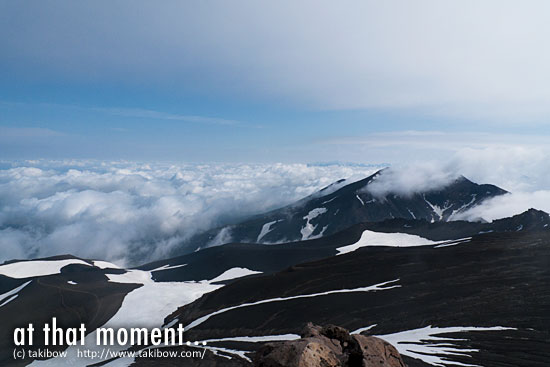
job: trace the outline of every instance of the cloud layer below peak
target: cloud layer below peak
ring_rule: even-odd
[[[41,161],[1,162],[0,174],[0,261],[18,258],[32,258],[63,254],[113,261],[126,266],[130,256],[143,262],[166,257],[177,244],[198,232],[236,222],[240,219],[294,202],[342,178],[347,178],[349,182],[366,177],[379,169],[380,165],[326,164],[174,164],[96,161]],[[485,202],[461,215],[461,219],[476,220],[480,218],[491,220],[518,214],[532,207],[550,212],[550,181],[549,152],[539,147],[496,147],[484,149],[463,148],[448,161],[424,161],[392,166],[379,185],[380,196],[393,191],[405,195],[443,186],[461,174],[475,182],[495,184],[512,193]]]
[[[122,162],[56,161],[25,161],[0,170],[0,261],[16,258],[40,257],[67,253],[88,258],[105,259],[123,264],[127,261],[130,253],[144,262],[164,257],[179,242],[198,232],[253,214],[284,205],[299,199],[343,177],[363,177],[374,172],[375,167],[334,165],[318,166],[299,164],[247,165],[196,165],[142,164]]]

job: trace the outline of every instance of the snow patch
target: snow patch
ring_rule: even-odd
[[[251,270],[246,268],[235,267],[228,270],[223,273],[210,281],[210,283],[220,282],[223,281],[243,277],[254,274],[259,274],[263,272]]]
[[[140,284],[153,283],[155,282],[151,279],[151,275],[149,271],[133,270],[128,270],[124,273],[120,274],[105,274],[109,281],[119,283],[125,283]]]
[[[435,205],[430,202],[423,196],[424,200],[430,207],[435,213],[437,215],[439,220],[442,220],[444,212],[448,209],[450,208],[450,206],[442,208],[437,205]]]
[[[363,232],[359,241],[353,244],[337,248],[338,254],[336,255],[340,255],[355,251],[361,247],[372,246],[384,246],[399,247],[422,246],[438,244],[437,243],[419,236],[401,233],[381,233],[367,230]]]
[[[126,295],[121,306],[115,315],[101,327],[117,329],[127,327],[138,327],[153,328],[162,326],[166,315],[170,314],[178,308],[194,301],[204,294],[215,290],[224,286],[212,284],[208,281],[194,282],[153,282],[150,271],[130,270],[122,274],[106,274],[110,282],[125,283],[143,284]],[[48,367],[69,366],[85,366],[92,364],[93,360],[78,355],[78,346],[72,346],[67,349],[67,356],[63,358],[55,358],[43,361],[35,360],[30,366]],[[88,349],[101,352],[102,346],[96,346],[96,329],[85,337],[85,343]],[[112,366],[127,366],[134,362],[134,358],[114,360]],[[111,346],[111,350],[124,350],[126,346]]]
[[[321,231],[318,235],[310,236],[309,235],[308,239],[315,239],[323,237],[324,233],[328,227],[330,225],[327,225],[323,227]]]
[[[119,277],[112,279],[113,274],[108,275],[111,281],[126,283],[141,283],[143,286],[132,291],[125,297],[122,305],[116,314],[106,323],[112,327],[157,327],[163,324],[165,316],[170,314],[179,307],[192,302],[199,298],[204,294],[220,288],[222,285],[214,285],[207,282],[153,282],[150,276],[150,272],[136,271],[132,271],[127,278]]]
[[[315,226],[310,223],[311,220],[327,212],[327,208],[316,208],[312,210],[307,215],[302,218],[306,220],[306,222],[305,226],[301,229],[302,238],[301,241],[309,239],[311,235],[315,230],[317,226],[315,224]]]
[[[24,278],[43,276],[60,273],[62,268],[71,264],[79,264],[88,266],[92,266],[88,263],[78,259],[67,259],[65,260],[45,260],[23,261],[0,266],[0,274],[8,277],[17,279]]]
[[[262,238],[270,232],[272,231],[272,228],[271,228],[273,225],[274,224],[280,221],[281,220],[277,220],[275,221],[274,221],[266,223],[263,225],[259,235],[258,236],[256,242],[260,242]]]
[[[93,263],[94,266],[99,268],[102,269],[120,269],[120,267],[112,263],[104,261],[98,261],[94,260]]]

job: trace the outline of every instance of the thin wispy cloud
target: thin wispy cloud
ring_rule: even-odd
[[[140,108],[107,107],[87,106],[53,103],[36,103],[5,101],[0,101],[1,106],[33,107],[48,108],[55,108],[69,110],[96,112],[108,115],[125,117],[130,118],[156,120],[169,120],[186,122],[218,125],[239,126],[255,126],[244,122],[232,119],[197,115],[193,115],[177,113],[172,113],[156,110]]]
[[[125,108],[90,108],[94,111],[112,115],[133,118],[156,120],[169,120],[193,123],[236,126],[246,126],[243,122],[235,120],[202,116],[192,115],[177,114],[145,109]]]
[[[0,139],[5,140],[11,139],[30,138],[39,138],[58,137],[65,136],[68,134],[47,128],[29,127],[8,127],[0,126]]]
[[[479,149],[493,147],[517,147],[521,146],[528,147],[537,147],[544,148],[548,147],[548,139],[545,135],[526,134],[516,133],[516,134],[497,132],[475,132],[461,131],[457,132],[439,131],[426,131],[406,130],[404,131],[392,131],[366,134],[362,136],[344,136],[318,140],[317,144],[352,146],[388,147],[393,147],[397,148],[401,147],[414,148],[427,148],[457,151],[469,147]]]

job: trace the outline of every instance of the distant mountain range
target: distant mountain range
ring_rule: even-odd
[[[550,215],[533,208],[521,214],[487,223],[448,220],[457,214],[505,191],[491,185],[478,185],[462,177],[441,189],[406,196],[388,195],[382,200],[371,195],[364,189],[378,174],[351,184],[339,182],[295,204],[254,218],[234,226],[235,236],[252,236],[256,241],[233,242],[126,269],[104,261],[81,259],[68,255],[44,259],[8,262],[0,267],[0,366],[75,366],[96,365],[109,366],[251,366],[252,355],[266,343],[278,340],[295,340],[308,322],[339,325],[356,334],[375,335],[393,344],[409,367],[448,366],[507,366],[530,367],[546,366],[550,357],[550,320],[546,314],[550,303]],[[53,317],[64,327],[88,326],[86,348],[93,349],[96,327],[186,327],[185,339],[206,344],[167,348],[148,345],[147,349],[178,350],[206,350],[204,360],[174,358],[158,360],[136,357],[95,360],[77,357],[77,346],[66,348],[67,356],[40,361],[28,356],[23,360],[13,360],[13,328],[33,323],[37,329]],[[292,238],[297,240],[273,245],[257,244],[277,239]],[[44,341],[37,337],[33,348],[43,346]]]
[[[334,234],[358,223],[382,221],[395,218],[412,219],[422,219],[430,222],[449,221],[459,214],[468,210],[489,198],[505,194],[505,190],[493,185],[475,183],[461,176],[441,188],[404,195],[393,193],[380,197],[369,192],[369,187],[390,169],[383,169],[364,179],[351,183],[341,180],[293,204],[254,217],[245,221],[211,230],[193,237],[184,243],[173,252],[175,254],[193,251],[199,248],[231,242],[272,244],[313,239]]]

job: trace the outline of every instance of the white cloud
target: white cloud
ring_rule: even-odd
[[[98,82],[115,79],[119,83],[134,85],[169,86],[171,90],[181,89],[188,93],[215,93],[281,100],[322,109],[382,108],[387,107],[421,108],[439,114],[518,122],[531,121],[544,122],[549,113],[550,51],[546,46],[550,25],[546,15],[550,9],[547,1],[449,1],[427,0],[405,2],[391,1],[279,1],[270,3],[253,1],[197,2],[166,1],[160,5],[145,1],[120,2],[115,8],[107,1],[57,3],[55,7],[45,4],[33,4],[31,10],[26,3],[15,2],[5,6],[0,16],[1,32],[12,36],[0,38],[0,47],[11,56],[3,61],[4,70],[40,78]]]
[[[409,165],[393,167],[385,170],[373,181],[364,189],[374,196],[382,198],[391,193],[407,197],[420,192],[426,192],[434,189],[441,188],[451,183],[459,174],[438,164],[429,162],[420,162]]]
[[[458,150],[448,164],[472,180],[492,183],[512,192],[531,192],[539,190],[550,190],[550,148],[547,144],[541,146],[539,139],[533,138],[532,144],[521,145],[521,138],[519,135],[516,139],[517,146],[511,143],[507,146],[503,145],[498,145],[485,148],[466,148]]]
[[[96,111],[118,116],[149,119],[160,120],[174,120],[195,123],[199,123],[219,125],[243,125],[241,121],[220,118],[206,117],[208,116],[188,115],[176,114],[153,110],[143,109],[115,108],[90,108]],[[67,108],[79,108],[72,106],[63,106]]]
[[[456,170],[462,172],[474,181],[490,182],[508,190],[510,194],[494,198],[485,202],[481,205],[461,214],[456,219],[474,220],[481,218],[490,221],[519,214],[531,208],[542,210],[550,213],[550,148],[534,145],[530,146],[497,147],[482,149],[463,149],[457,153],[451,163]]]
[[[55,161],[29,161],[14,164],[0,171],[0,261],[15,258],[35,257],[69,253],[81,257],[105,259],[123,264],[130,256],[141,257],[141,262],[163,257],[182,240],[198,232],[240,217],[282,206],[301,198],[341,178],[361,178],[376,171],[373,167],[335,165],[323,166],[311,166],[299,164],[247,165],[210,164],[206,165],[144,164],[124,162]]]
[[[485,201],[482,204],[456,216],[455,220],[478,220],[482,218],[487,221],[503,218],[522,213],[531,208],[533,208],[550,213],[550,190],[543,190],[532,192],[520,192],[508,194]]]
[[[385,171],[368,187],[368,191],[373,194],[382,197],[389,193],[395,193],[405,195],[442,187],[446,185],[460,174],[477,183],[487,183],[496,185],[510,192],[510,194],[494,198],[455,217],[455,219],[477,220],[481,218],[490,221],[519,214],[531,208],[542,210],[550,213],[550,148],[544,146],[535,138],[532,146],[518,144],[514,145],[494,144],[484,148],[470,147],[457,150],[450,159],[436,159],[412,162],[408,164],[396,165]],[[433,134],[434,137],[447,136],[447,134]],[[420,143],[429,135],[422,135],[420,139]],[[521,143],[521,137],[517,137],[516,143]]]
[[[361,137],[337,137],[316,142],[321,146],[326,145],[345,151],[347,155],[359,160],[362,156],[381,161],[397,162],[399,166],[416,165],[419,161],[422,165],[437,164],[437,171],[449,171],[463,175],[477,182],[493,183],[509,191],[532,191],[540,189],[550,189],[550,149],[547,136],[523,133],[514,134],[497,132],[491,133],[424,131],[410,130],[367,134]]]

